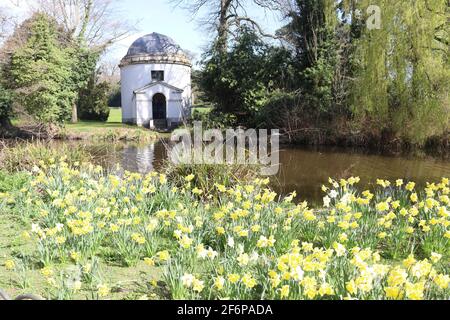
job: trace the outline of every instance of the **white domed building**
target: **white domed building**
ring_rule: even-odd
[[[130,47],[126,56],[120,62],[121,78],[122,108],[122,118],[124,123],[133,124],[159,130],[173,129],[189,117],[192,103],[191,76],[191,63],[186,53],[170,38],[162,34],[152,33],[137,39]]]

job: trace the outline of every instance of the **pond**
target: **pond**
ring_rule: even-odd
[[[279,193],[284,195],[296,190],[300,200],[307,200],[311,203],[318,204],[322,201],[323,195],[320,187],[327,182],[329,177],[337,179],[357,176],[361,178],[360,188],[368,188],[373,186],[378,178],[394,181],[400,178],[406,181],[414,181],[420,186],[424,186],[428,182],[437,182],[443,177],[450,177],[450,161],[439,158],[427,157],[399,156],[390,156],[364,153],[350,149],[331,148],[282,147],[280,154],[281,167],[278,175],[272,178],[272,187]],[[126,170],[135,172],[146,173],[159,168],[167,157],[167,148],[170,148],[164,140],[158,142],[139,146],[131,144],[112,144],[105,147],[91,147],[90,151],[97,156],[101,156],[104,166],[111,167],[119,163]]]

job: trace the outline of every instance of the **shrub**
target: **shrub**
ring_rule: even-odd
[[[192,113],[191,122],[198,121],[202,122],[203,126],[206,128],[210,128],[214,129],[221,128],[231,128],[236,126],[238,117],[232,114],[222,112],[217,109],[213,109],[211,112],[205,113],[200,112],[196,110]]]
[[[72,86],[67,84],[71,82],[71,57],[68,51],[58,41],[58,24],[44,13],[37,13],[31,19],[31,26],[28,34],[28,38],[24,45],[16,50],[12,55],[10,69],[12,86],[17,94],[17,102],[24,107],[26,112],[39,122],[52,124],[61,123],[70,118],[70,112],[76,98],[76,94]]]
[[[113,85],[110,90],[109,92],[108,101],[108,106],[111,107],[121,107],[121,89],[120,85]]]
[[[82,90],[81,91],[78,103],[78,107],[80,119],[85,120],[93,120],[105,122],[108,120],[110,111],[108,104],[108,100],[109,84],[106,82],[102,82],[97,84],[93,75],[86,89]]]

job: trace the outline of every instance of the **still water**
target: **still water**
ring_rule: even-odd
[[[414,181],[420,185],[424,185],[428,182],[437,182],[443,177],[450,177],[450,161],[438,158],[428,157],[387,156],[385,155],[367,154],[360,151],[336,148],[314,148],[282,147],[280,154],[281,167],[278,175],[272,178],[272,187],[281,194],[287,194],[293,191],[297,191],[300,200],[307,200],[312,203],[316,204],[320,203],[323,197],[321,186],[327,183],[329,176],[338,179],[358,175],[361,179],[361,188],[368,188],[376,183],[377,178],[394,181],[400,178],[410,181]],[[113,145],[98,147],[91,147],[90,151],[96,156],[102,158],[103,165],[110,167],[119,164],[126,170],[135,172],[146,173],[159,168],[167,157],[167,143],[162,141],[142,146],[131,145]]]

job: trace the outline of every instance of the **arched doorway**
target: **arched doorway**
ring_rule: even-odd
[[[153,120],[166,120],[166,99],[164,95],[160,93],[158,93],[153,96],[152,104],[153,114]]]

